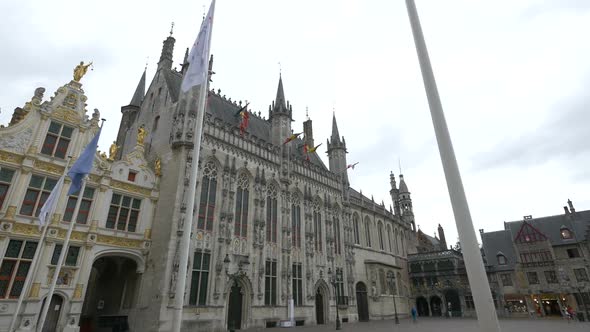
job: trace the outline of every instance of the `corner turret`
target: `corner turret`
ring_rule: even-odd
[[[332,135],[328,141],[327,139],[327,153],[329,157],[329,167],[330,171],[337,174],[342,175],[342,182],[347,185],[349,184],[347,169],[346,152],[347,154],[346,143],[344,137],[341,138],[339,134],[337,123],[335,116],[333,113]]]

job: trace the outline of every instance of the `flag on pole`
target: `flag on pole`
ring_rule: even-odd
[[[182,91],[185,93],[193,87],[206,82],[208,74],[208,61],[212,27],[214,10],[215,4],[215,0],[213,0],[211,4],[207,15],[202,23],[199,34],[192,47],[188,58],[189,66],[187,71],[184,76],[181,86]]]
[[[284,141],[283,145],[284,145],[294,140],[300,136],[300,135],[304,133],[303,132],[297,133],[292,134]]]
[[[354,171],[355,166],[360,162],[355,162],[357,163],[347,165],[346,169],[352,168]]]
[[[82,184],[82,180],[86,175],[90,173],[93,165],[93,161],[96,154],[98,141],[101,133],[102,127],[100,127],[97,134],[85,148],[70,170],[68,171],[67,175],[71,178],[72,182],[69,190],[67,195],[72,195],[80,190]]]
[[[58,200],[59,195],[61,192],[64,182],[64,176],[62,175],[57,182],[47,199],[44,203],[40,210],[39,219],[39,230],[41,230],[43,226],[47,223],[47,219],[50,213],[55,210]]]

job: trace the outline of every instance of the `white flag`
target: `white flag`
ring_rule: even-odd
[[[61,193],[64,182],[64,176],[62,176],[57,182],[55,186],[48,197],[43,206],[41,207],[39,217],[39,231],[46,224],[48,215],[54,211],[58,201],[60,193]]]
[[[192,47],[188,58],[189,66],[187,71],[184,76],[181,86],[182,91],[186,92],[193,87],[206,82],[208,75],[208,62],[210,47],[211,36],[213,21],[213,17],[215,4],[215,0],[213,0],[210,6],[209,11],[201,26],[200,31]]]

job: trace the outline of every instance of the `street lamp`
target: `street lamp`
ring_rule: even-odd
[[[397,311],[395,295],[393,291],[395,286],[395,276],[393,272],[389,271],[387,274],[387,281],[389,285],[390,291],[391,292],[394,306],[395,320],[395,324],[399,324],[398,314]]]
[[[336,330],[341,330],[341,322],[340,322],[338,306],[339,294],[338,285],[341,280],[341,276],[337,273],[333,273],[331,269],[329,267],[328,272],[328,274],[330,282],[333,286],[335,290],[336,298]]]

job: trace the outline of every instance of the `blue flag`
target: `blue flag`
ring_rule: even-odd
[[[81,186],[82,179],[88,174],[89,174],[92,168],[95,155],[96,154],[98,141],[101,133],[102,127],[101,127],[96,135],[86,147],[80,155],[78,159],[74,164],[67,174],[71,178],[72,182],[69,190],[67,195],[72,195],[80,190]]]

